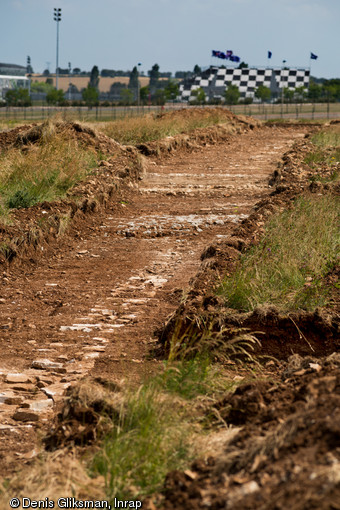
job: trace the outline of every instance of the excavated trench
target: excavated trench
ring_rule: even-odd
[[[177,151],[174,155],[158,158],[147,158],[146,173],[137,190],[125,191],[106,214],[90,216],[86,229],[78,230],[74,227],[56,249],[37,263],[26,264],[6,271],[2,280],[0,338],[1,359],[0,372],[0,471],[3,476],[37,454],[38,439],[53,417],[67,387],[88,373],[115,381],[125,379],[138,382],[146,375],[157,369],[159,361],[152,358],[152,350],[156,342],[153,333],[175,309],[200,265],[200,254],[206,245],[229,234],[236,224],[249,215],[254,204],[270,193],[268,178],[285,152],[308,132],[308,127],[296,126],[292,128],[261,128],[231,137],[228,142],[201,147],[193,152]]]

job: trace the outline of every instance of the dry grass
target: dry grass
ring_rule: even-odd
[[[125,145],[133,145],[161,139],[170,136],[174,136],[183,133],[188,133],[196,129],[207,127],[230,121],[228,112],[216,109],[208,109],[205,111],[198,110],[195,112],[190,112],[190,115],[182,115],[180,111],[173,115],[147,115],[141,118],[124,119],[97,125],[98,129],[102,130],[106,135]]]
[[[33,500],[41,500],[45,501],[45,498],[49,498],[54,501],[61,497],[74,497],[77,499],[82,499],[105,500],[105,482],[103,477],[99,476],[95,478],[91,478],[88,473],[85,463],[80,461],[75,454],[66,449],[64,450],[59,450],[53,453],[45,453],[41,455],[28,467],[0,485],[0,508],[9,508],[9,502],[12,497],[22,498],[23,497],[28,497]]]
[[[27,207],[43,201],[50,201],[64,196],[68,190],[87,175],[98,163],[98,157],[92,150],[82,147],[73,139],[62,133],[57,133],[55,129],[55,121],[44,123],[41,139],[35,144],[23,149],[13,148],[0,154],[0,215],[5,216],[9,209]]]

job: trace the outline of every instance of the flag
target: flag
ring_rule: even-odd
[[[269,60],[272,56],[272,52],[270,51],[268,51],[268,58]]]
[[[223,59],[226,59],[227,58],[225,54],[224,53],[220,51],[212,50],[212,56],[215,57]]]
[[[227,50],[226,53],[226,58],[229,59],[230,59],[233,54],[233,51],[229,50]]]
[[[310,55],[310,59],[316,60],[318,57],[318,56],[311,52]]]
[[[240,57],[236,56],[237,55],[232,55],[230,58],[231,61],[234,62],[240,62]]]

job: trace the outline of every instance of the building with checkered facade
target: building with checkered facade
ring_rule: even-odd
[[[273,97],[278,96],[284,87],[293,90],[301,86],[307,89],[309,84],[310,70],[308,69],[257,68],[235,68],[215,67],[211,66],[200,74],[183,81],[180,85],[180,99],[184,101],[188,101],[196,99],[192,95],[192,91],[199,88],[203,89],[206,95],[209,100],[223,98],[226,88],[230,85],[236,85],[240,92],[241,98],[254,98],[256,89],[261,85],[270,88]]]

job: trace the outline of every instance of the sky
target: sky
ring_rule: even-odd
[[[224,51],[231,50],[251,67],[268,66],[267,51],[272,51],[271,66],[282,66],[283,59],[289,67],[309,67],[311,51],[319,57],[312,61],[311,74],[319,78],[331,78],[340,77],[340,0],[105,0],[0,0],[0,62],[26,65],[26,59],[29,54],[34,72],[42,72],[47,68],[54,73],[56,65],[56,23],[53,19],[53,7],[62,8],[62,19],[59,25],[59,66],[66,69],[70,61],[72,68],[77,67],[89,72],[95,64],[100,68],[130,70],[140,62],[139,70],[145,73],[157,62],[161,72],[192,71],[196,64],[203,66],[229,64],[222,60],[211,57],[212,50]]]

